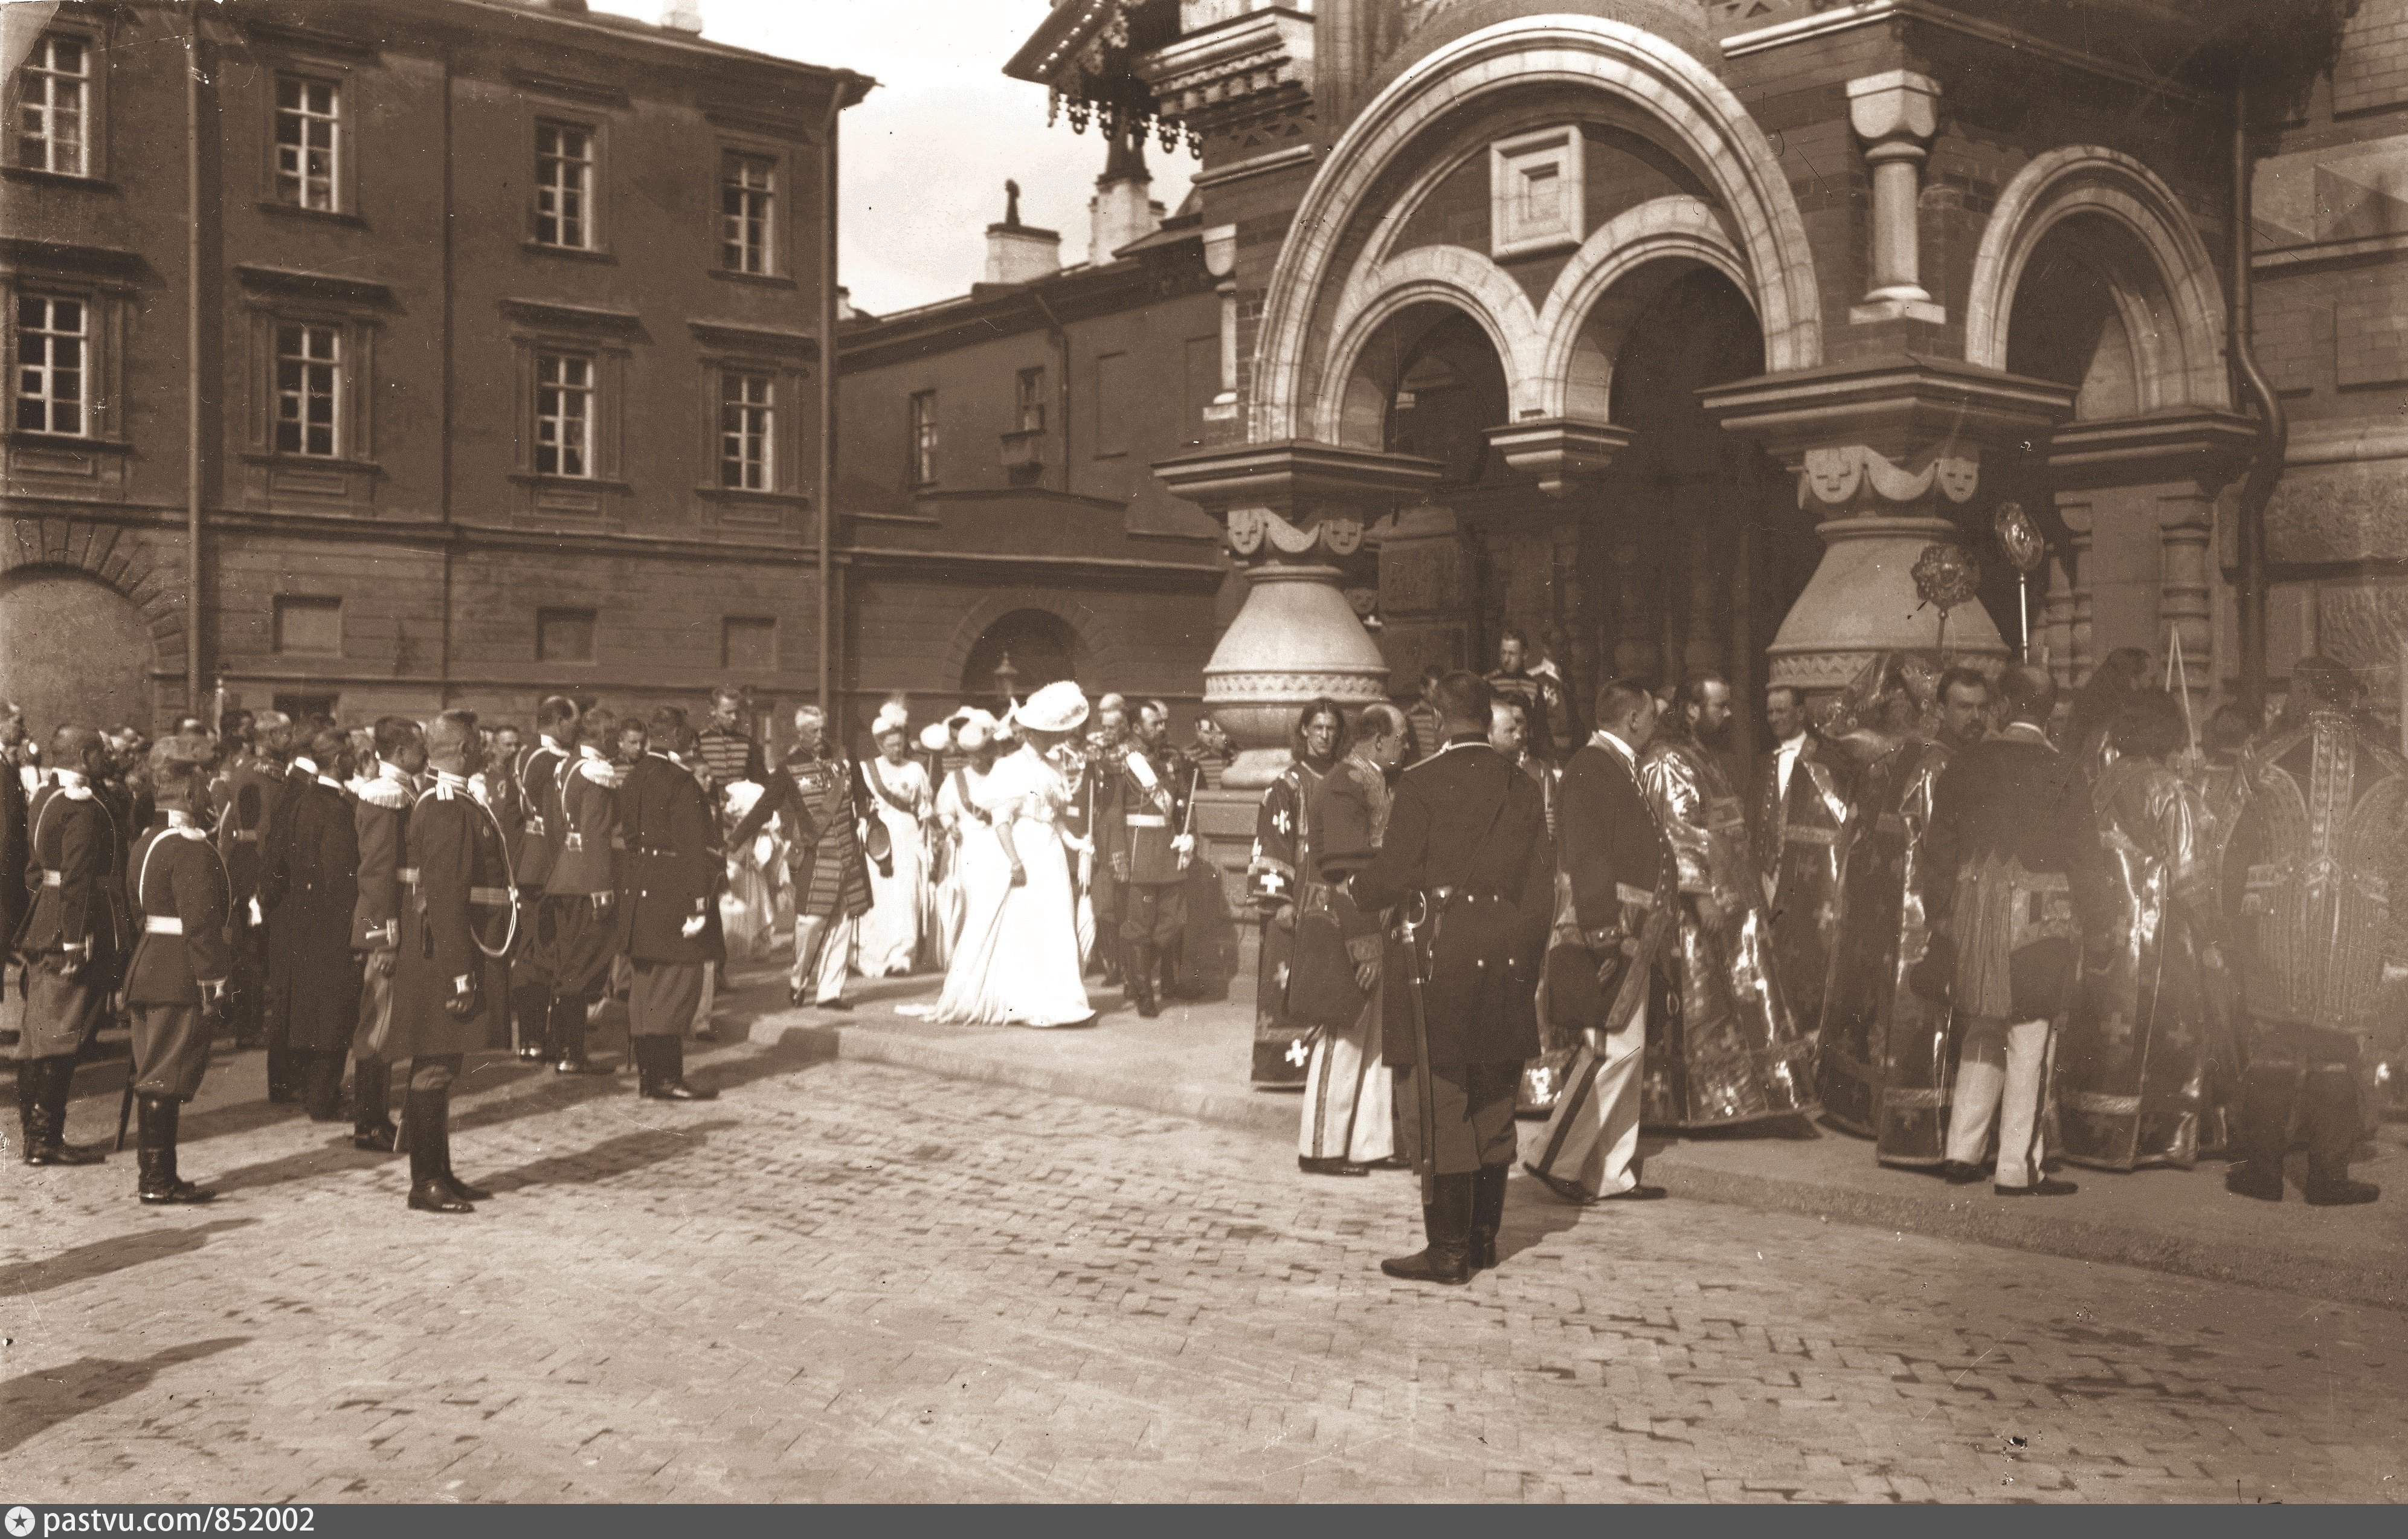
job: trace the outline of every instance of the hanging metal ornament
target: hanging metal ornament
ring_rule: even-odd
[[[1172,120],[1166,118],[1158,118],[1155,123],[1157,142],[1165,155],[1172,152],[1177,146],[1180,134],[1179,125]]]
[[[2020,633],[2019,656],[2029,661],[2030,637],[2028,585],[2029,574],[2038,568],[2045,554],[2045,543],[2035,525],[2018,502],[2009,501],[2000,505],[1994,517],[1994,531],[2003,553],[2017,573]]]
[[[1186,132],[1186,145],[1192,157],[1200,161],[1203,153],[1204,140],[1200,131],[1191,127]]]
[[[1047,124],[1049,128],[1054,126],[1058,120],[1062,105],[1062,97],[1058,87],[1049,87],[1049,102]]]
[[[1962,547],[1952,542],[1938,542],[1924,547],[1911,571],[1919,598],[1941,611],[1936,649],[1945,655],[1945,626],[1950,610],[1973,598],[1979,583],[1979,568],[1971,554]]]
[[[1091,113],[1090,104],[1082,99],[1072,99],[1068,108],[1068,118],[1074,132],[1082,135],[1086,130]]]

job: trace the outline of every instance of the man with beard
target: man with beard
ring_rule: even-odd
[[[767,777],[764,793],[730,838],[730,846],[739,846],[777,814],[786,832],[786,856],[796,903],[795,953],[789,975],[788,1003],[799,1005],[808,998],[819,1010],[848,1011],[853,1007],[842,996],[853,957],[857,922],[872,900],[859,831],[867,794],[848,759],[825,741],[825,715],[818,705],[804,704],[795,712],[796,742],[778,770]]]
[[[351,766],[345,735],[330,727],[318,730],[291,761],[292,780],[270,820],[263,844],[257,899],[265,928],[265,1010],[269,1039],[285,1043],[302,1088],[307,1115],[313,1121],[338,1121],[344,1061],[358,1025],[362,973],[351,948],[359,861],[357,820],[351,797],[343,788]]]
[[[1314,798],[1346,745],[1347,730],[1342,707],[1326,697],[1309,702],[1298,715],[1291,760],[1267,790],[1259,805],[1247,877],[1248,892],[1264,922],[1261,936],[1252,1081],[1258,1086],[1290,1086],[1305,1083],[1312,1022],[1294,1018],[1288,1001],[1296,986],[1299,917],[1312,876],[1315,845]]]
[[[1142,1017],[1156,1018],[1178,973],[1178,955],[1186,927],[1185,873],[1196,841],[1187,828],[1187,814],[1197,778],[1193,765],[1169,746],[1169,709],[1160,700],[1147,700],[1137,711],[1135,741],[1119,760],[1111,797],[1112,813],[1104,822],[1100,850],[1119,889],[1125,985]]]
[[[70,725],[57,729],[50,745],[50,780],[36,792],[30,808],[30,855],[25,879],[34,893],[33,906],[15,946],[25,965],[23,1022],[17,1075],[23,1161],[30,1165],[82,1165],[102,1162],[103,1152],[65,1143],[64,1133],[76,1060],[106,1019],[131,935],[121,878],[126,834],[94,788],[110,761],[97,732]]]
[[[1640,1079],[1653,983],[1642,973],[1637,1008],[1626,1021],[1609,1019],[1628,971],[1655,969],[1657,960],[1641,947],[1651,916],[1678,895],[1677,869],[1671,847],[1638,779],[1638,758],[1656,730],[1656,706],[1646,687],[1632,681],[1617,681],[1600,689],[1595,713],[1599,727],[1566,766],[1558,815],[1560,833],[1555,905],[1546,956],[1548,1009],[1558,1027],[1578,1034],[1581,1044],[1565,1072],[1562,1088],[1528,1171],[1559,1198],[1574,1203],[1662,1198],[1665,1188],[1641,1184],[1637,1152],[1641,1100]]]
[[[1723,745],[1703,741],[1709,697],[1719,698],[1718,735],[1727,731],[1727,684],[1716,674],[1699,672],[1675,689],[1671,709],[1640,757],[1639,781],[1675,855],[1679,890],[1678,936],[1663,965],[1678,1005],[1651,1018],[1641,1111],[1647,1124],[1688,1128],[1727,1126],[1814,1111],[1812,1037],[1799,1030],[1770,959],[1769,923],[1761,906],[1742,804],[1709,751]]]
[[[1525,709],[1527,751],[1533,758],[1550,762],[1570,750],[1570,718],[1561,689],[1551,671],[1534,671],[1526,666],[1530,662],[1528,641],[1519,630],[1507,629],[1498,641],[1498,667],[1486,680],[1495,697],[1521,701]]]
[[[1819,1030],[1829,963],[1840,923],[1842,896],[1838,863],[1854,784],[1843,758],[1809,723],[1800,691],[1777,683],[1766,692],[1766,719],[1776,743],[1758,768],[1751,825],[1751,850],[1771,913],[1773,966],[1798,1028],[1811,1037]]]
[[[1127,705],[1124,696],[1110,692],[1099,698],[1095,711],[1096,725],[1086,737],[1086,770],[1082,787],[1084,832],[1096,851],[1089,891],[1097,938],[1095,952],[1105,987],[1122,986],[1124,947],[1120,942],[1120,886],[1102,857],[1099,832],[1112,814],[1120,762],[1129,743]],[[931,766],[932,784],[940,783],[951,765]]]

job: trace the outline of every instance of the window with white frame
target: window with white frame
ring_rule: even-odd
[[[38,38],[20,70],[17,87],[16,164],[30,168],[74,176],[88,175],[91,86],[89,44],[83,37],[64,34],[47,34]]]
[[[273,443],[278,453],[331,458],[340,454],[339,408],[342,386],[342,352],[340,329],[330,325],[284,323],[276,326],[276,413]]]
[[[772,214],[775,194],[775,162],[767,158],[730,152],[723,157],[722,197],[722,264],[726,270],[764,276],[772,272]]]
[[[14,425],[18,430],[81,437],[89,434],[88,389],[91,305],[80,298],[25,294],[17,296],[15,354],[17,379]]]
[[[723,371],[720,433],[720,482],[724,488],[754,491],[774,491],[775,381],[767,374],[730,369]]]
[[[938,479],[939,430],[937,413],[937,396],[935,391],[923,391],[910,396],[910,471],[911,483],[916,486],[933,484]]]
[[[594,247],[593,182],[595,165],[595,137],[586,128],[544,122],[537,127],[537,213],[536,240],[540,244],[581,250]]]
[[[276,195],[284,204],[315,210],[333,211],[338,208],[337,143],[341,130],[339,88],[328,81],[288,76],[278,79],[275,130]]]
[[[538,474],[572,478],[591,478],[595,394],[593,359],[581,355],[547,352],[538,355],[537,370],[535,468]]]

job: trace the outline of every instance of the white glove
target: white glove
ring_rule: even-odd
[[[1192,855],[1196,845],[1195,837],[1191,834],[1182,834],[1172,838],[1171,846],[1173,852],[1183,857]]]
[[[702,913],[697,913],[689,917],[681,927],[681,937],[690,940],[695,938],[704,930],[708,917]]]
[[[254,896],[248,902],[251,922],[255,926],[264,926],[265,921],[264,910],[258,898]]]

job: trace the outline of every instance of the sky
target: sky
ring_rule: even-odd
[[[700,0],[707,38],[808,63],[858,71],[881,81],[861,105],[845,112],[840,128],[839,274],[857,308],[882,314],[964,294],[983,271],[985,224],[1002,219],[1006,179],[1021,183],[1023,222],[1061,231],[1066,264],[1084,259],[1088,244],[1088,205],[1107,148],[1096,133],[1074,134],[1066,117],[1049,129],[1045,89],[1004,77],[1001,69],[1049,8],[1044,0]],[[1173,209],[1185,195],[1195,164],[1183,148],[1168,156],[1149,145],[1153,197]],[[657,22],[661,0],[591,0],[592,8]]]

